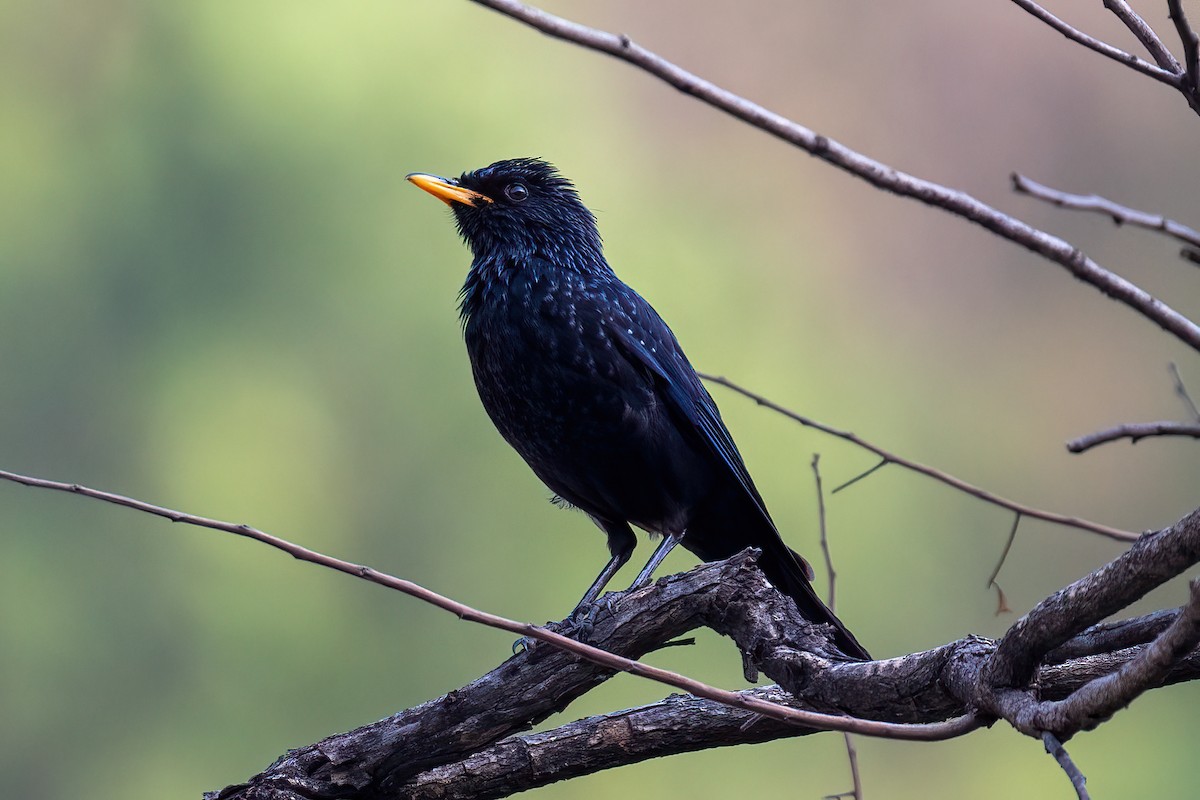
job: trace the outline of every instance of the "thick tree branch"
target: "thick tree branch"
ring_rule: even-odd
[[[1053,649],[1043,658],[1043,663],[1052,665],[1092,655],[1120,650],[1149,642],[1168,628],[1178,616],[1179,609],[1165,609],[1136,618],[1100,623],[1086,629],[1061,646]]]
[[[500,739],[493,729],[475,719],[481,708],[535,698],[561,707],[560,693],[593,667],[549,648],[536,648],[532,655],[518,654],[489,675],[451,694],[363,728],[287,754],[261,775],[210,797],[291,800],[333,797],[410,798],[499,797],[565,779],[651,758],[714,747],[753,743],[818,732],[699,698],[674,696],[644,707],[579,720],[547,732]],[[617,650],[634,639],[645,641],[664,634],[629,631],[628,626],[655,628],[663,617],[688,616],[699,608],[731,607],[703,620],[736,633],[739,645],[758,651],[768,669],[794,683],[791,699],[778,686],[741,692],[758,702],[783,701],[798,708],[842,711],[894,722],[917,723],[953,720],[942,728],[961,734],[980,724],[966,712],[973,706],[980,672],[996,647],[992,641],[972,636],[932,650],[877,662],[834,662],[746,627],[741,620],[762,601],[784,618],[767,624],[784,630],[799,620],[787,599],[764,587],[760,574],[741,557],[730,562],[704,565],[687,574],[662,580],[662,590],[623,597],[615,609],[620,619],[602,619],[597,626],[598,644]],[[1075,659],[1039,670],[1036,679],[1043,698],[1058,700],[1137,659],[1144,648],[1134,647]],[[459,744],[447,749],[448,739],[429,739],[425,721],[432,712],[459,720]],[[1200,652],[1194,652],[1171,668],[1166,683],[1200,678]],[[373,781],[362,770],[390,768],[390,777]],[[350,775],[367,782],[360,788],[346,783]],[[749,585],[729,584],[746,578]],[[746,609],[732,609],[746,600]]]
[[[449,762],[416,775],[381,797],[414,798],[484,798],[501,797],[561,780],[653,758],[710,748],[755,743],[819,732],[793,726],[697,698],[674,695],[651,705],[578,720],[547,732],[506,738],[459,761]],[[811,703],[826,703],[835,698],[859,698],[864,707],[888,694],[891,718],[913,721],[938,718],[963,707],[948,689],[968,686],[993,647],[992,642],[972,637],[941,648],[883,662],[847,665],[847,672],[835,678],[820,679],[805,693]],[[1039,671],[1038,680],[1045,697],[1062,697],[1093,680],[1111,673],[1136,656],[1137,649],[1078,660]],[[277,774],[274,781],[254,784],[271,790],[256,794],[244,790],[230,796],[298,800],[299,795],[284,792],[285,780]],[[1168,675],[1168,682],[1194,679],[1200,675],[1200,653],[1194,653]],[[765,701],[798,703],[776,686],[744,692]]]
[[[1007,702],[1033,673],[1042,654],[1089,621],[1108,614],[1194,563],[1200,555],[1200,508],[1172,528],[1142,537],[1125,555],[1049,599],[1015,625],[998,647],[974,636],[933,650],[878,662],[848,662],[830,644],[827,631],[802,619],[793,601],[778,593],[756,568],[752,552],[661,580],[649,588],[611,595],[591,634],[597,647],[566,640],[561,649],[542,646],[516,656],[464,688],[381,721],[289,753],[252,780],[208,796],[214,798],[418,797],[425,773],[473,760],[490,765],[480,775],[504,775],[505,792],[563,778],[582,767],[529,762],[534,751],[566,753],[581,740],[571,733],[506,744],[500,741],[548,717],[618,671],[654,676],[748,715],[782,724],[846,730],[893,738],[936,740],[962,735],[989,721],[973,712],[975,708],[994,709],[1027,732],[1030,719],[1043,723],[1055,706]],[[1200,675],[1200,655],[1189,648],[1200,633],[1195,607],[1173,619],[1154,642],[1096,654],[1040,668],[1036,678],[1043,700],[1065,699],[1069,708],[1090,709],[1089,697],[1112,706],[1112,693],[1090,688],[1090,682],[1124,668],[1124,675],[1108,681],[1123,693]],[[701,625],[730,637],[758,670],[771,677],[797,700],[793,707],[766,702],[758,692],[726,692],[632,660]],[[550,631],[479,612],[405,581],[310,551],[250,527],[208,519],[84,487],[0,472],[0,478],[86,496],[175,520],[249,536],[301,558],[410,593],[467,618],[558,644],[563,638]],[[712,734],[684,740],[667,736],[645,744],[640,757],[733,743],[728,728],[717,725]],[[605,761],[600,746],[610,733],[595,732],[597,751],[589,770],[637,760],[612,742]],[[1123,645],[1132,639],[1110,626],[1085,632],[1081,652],[1105,642]],[[1128,624],[1138,638],[1148,636],[1152,624]],[[767,735],[757,724],[737,729],[753,738]],[[497,747],[516,755],[502,758]]]
[[[1040,735],[1050,721],[1038,713],[1044,710],[1026,690],[1038,665],[1049,651],[1063,644],[1086,627],[1117,612],[1168,580],[1180,574],[1200,561],[1200,508],[1169,528],[1145,535],[1127,551],[1110,563],[1050,596],[1012,626],[981,673],[980,699],[981,708],[1004,718],[1027,734]],[[1061,728],[1053,732],[1068,737],[1075,731]]]
[[[1200,579],[1190,582],[1189,600],[1169,627],[1149,645],[1117,671],[1088,683],[1062,701],[1043,703],[1038,711],[1037,727],[1042,730],[1065,731],[1091,730],[1131,703],[1140,694],[1161,684],[1173,667],[1195,649],[1200,639]]]

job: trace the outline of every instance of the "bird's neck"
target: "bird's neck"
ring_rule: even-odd
[[[598,250],[589,259],[578,255],[554,258],[539,252],[522,253],[510,250],[502,253],[489,253],[476,256],[468,273],[461,291],[460,313],[464,324],[479,311],[491,307],[521,304],[537,291],[554,293],[557,286],[607,282],[618,280]]]

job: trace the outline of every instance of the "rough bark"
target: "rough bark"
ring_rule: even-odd
[[[804,709],[893,723],[928,724],[974,714],[987,724],[1001,717],[1033,736],[1050,733],[1063,740],[1106,719],[1123,701],[1147,689],[1200,677],[1197,589],[1183,609],[1080,629],[1200,561],[1200,509],[1168,529],[1144,536],[1128,553],[1053,595],[1016,623],[1001,642],[970,636],[934,649],[876,662],[847,662],[829,643],[826,629],[803,621],[793,603],[768,585],[749,552],[664,579],[649,588],[611,596],[589,635],[592,644],[634,659],[695,628],[707,627],[731,638],[751,666],[779,684],[741,693]],[[322,798],[496,798],[557,781],[651,758],[713,747],[752,743],[816,732],[697,697],[674,695],[650,705],[579,720],[544,733],[520,735],[615,673],[544,644],[512,657],[486,675],[449,694],[371,724],[288,753],[251,780],[207,795],[210,800],[292,800]]]

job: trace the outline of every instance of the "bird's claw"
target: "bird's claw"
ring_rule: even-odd
[[[612,616],[615,608],[615,595],[610,593],[591,604],[578,607],[566,618],[557,622],[549,622],[542,627],[559,634],[586,643],[601,612]],[[535,637],[524,636],[513,642],[512,651],[514,655],[520,652],[533,650],[540,642]]]

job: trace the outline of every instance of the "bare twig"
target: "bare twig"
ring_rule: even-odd
[[[1094,194],[1088,195],[1072,194],[1053,189],[1014,172],[1011,177],[1014,189],[1018,192],[1030,195],[1059,207],[1103,213],[1108,216],[1118,225],[1128,224],[1164,233],[1191,245],[1200,247],[1200,232],[1163,216],[1152,214],[1120,205],[1106,198]]]
[[[1193,419],[1200,423],[1200,410],[1190,395],[1181,377],[1177,364],[1170,362],[1168,368],[1172,376],[1176,394],[1180,397],[1190,412]]]
[[[376,570],[317,552],[252,527],[189,514],[124,496],[73,484],[31,477],[0,470],[0,479],[27,486],[71,493],[166,518],[172,521],[226,532],[256,540],[304,561],[339,571],[403,593],[450,612],[462,619],[543,641],[606,668],[636,675],[712,700],[793,724],[893,738],[924,740],[962,734],[947,724],[906,726],[798,710],[761,701],[711,686],[679,674],[607,652],[530,623],[519,622],[473,608],[414,583]]]
[[[1001,212],[966,193],[903,172],[853,150],[844,145],[697,76],[632,41],[629,37],[594,29],[513,0],[473,0],[551,36],[615,57],[654,75],[679,90],[799,148],[875,186],[949,212],[974,223],[1067,269],[1072,275],[1138,312],[1200,352],[1200,326],[1131,282],[1102,267],[1071,244]],[[1144,72],[1175,86],[1179,78],[1128,54],[1123,55]]]
[[[1010,552],[1018,530],[1022,515],[1018,512],[1015,516],[1013,524],[1004,547],[996,565],[989,577],[987,587],[995,587],[997,594],[997,606],[996,615],[1012,612],[1008,605],[1005,593],[996,580]]]
[[[1015,4],[1069,39],[1137,71],[1175,88],[1181,88],[1178,74],[1156,66],[1120,49],[1092,37],[1076,29],[1031,0],[1012,0]]]
[[[993,586],[1009,554],[1015,538],[1021,519],[1021,514],[1019,511],[1015,516],[1014,521],[1005,545],[1003,549],[1000,557],[988,580],[987,585],[989,587]]]
[[[815,452],[811,464],[814,476],[818,505],[819,539],[826,566],[828,583],[827,604],[831,611],[836,613],[836,571],[834,567],[828,542],[826,512],[822,479],[819,466],[820,455]],[[852,797],[856,800],[862,800],[862,787],[856,748],[851,733],[845,732],[843,736],[852,778],[852,790],[831,797]]]
[[[1071,759],[1061,741],[1050,732],[1044,732],[1042,737],[1046,752],[1054,757],[1069,778],[1079,800],[1089,800],[1089,795],[1086,788],[1086,778]]]
[[[876,464],[845,481],[834,488],[830,494],[836,494],[848,488],[865,479],[894,461],[885,456]]]
[[[1175,25],[1183,47],[1185,78],[1187,86],[1191,92],[1196,93],[1200,92],[1200,38],[1195,30],[1191,25],[1185,12],[1181,0],[1168,0],[1169,16]]]
[[[931,478],[984,501],[1016,512],[1024,516],[1096,533],[1119,541],[1130,542],[1138,538],[1137,534],[1077,518],[1037,509],[1004,498],[938,470],[896,455],[849,432],[840,430],[803,416],[739,385],[722,376],[700,373],[701,377],[708,381],[728,388],[754,401],[759,405],[777,412],[799,423],[852,443],[881,457],[884,462],[876,467],[892,463]]]
[[[831,611],[836,612],[836,582],[837,574],[832,561],[827,535],[826,512],[822,479],[819,467],[819,454],[814,453],[811,465],[814,476],[818,507],[818,524],[820,545],[825,561],[828,583],[827,604]]]
[[[1081,453],[1101,444],[1128,438],[1133,444],[1144,438],[1174,436],[1200,438],[1200,423],[1190,423],[1167,421],[1128,423],[1119,425],[1082,436],[1067,442],[1066,447],[1071,453]]]
[[[1161,39],[1137,12],[1133,10],[1125,0],[1104,0],[1104,6],[1115,14],[1139,40],[1155,60],[1159,67],[1169,72],[1177,74],[1181,71],[1181,66],[1174,57]]]
[[[838,796],[847,797],[851,797],[855,800],[863,800],[863,791],[858,761],[857,749],[852,734],[848,733],[843,733],[844,741],[847,752],[851,772],[852,786],[851,790]]]

